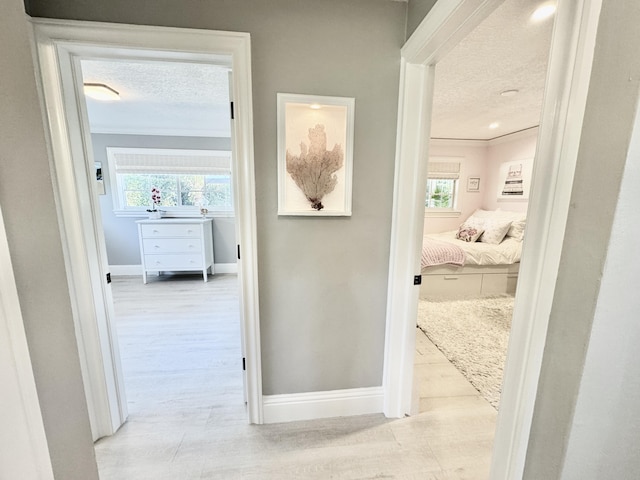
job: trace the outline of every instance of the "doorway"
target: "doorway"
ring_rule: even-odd
[[[492,464],[492,478],[520,478],[523,470],[542,354],[566,221],[589,79],[600,6],[597,0],[559,0],[558,5],[532,187],[532,205],[522,259],[514,316]],[[402,49],[402,61],[398,135],[388,297],[384,379],[385,393],[385,414],[398,418],[411,410],[413,357],[415,350],[415,323],[418,292],[415,277],[420,270],[419,263],[424,209],[422,199],[427,176],[428,142],[423,132],[430,130],[435,67],[439,60],[498,6],[502,1],[438,1]],[[536,178],[544,178],[546,182],[536,182]]]
[[[251,86],[248,35],[229,33],[169,28],[95,24],[88,22],[33,20],[44,97],[48,112],[57,200],[60,207],[60,218],[64,231],[63,238],[80,355],[92,427],[96,438],[113,434],[126,419],[127,412],[118,345],[113,326],[114,315],[111,306],[111,287],[105,248],[98,219],[94,217],[96,192],[95,165],[89,161],[85,139],[89,131],[78,88],[82,83],[79,64],[82,58],[115,58],[142,61],[188,62],[218,64],[226,60],[234,74],[232,82],[235,117],[232,127],[232,161],[237,248],[243,254],[238,262],[238,276],[243,362],[245,367],[248,423],[262,423],[262,402],[258,310],[257,260],[253,166]]]
[[[173,433],[205,418],[213,424],[220,421],[220,411],[233,418],[244,417],[243,379],[238,284],[235,270],[236,248],[233,209],[228,65],[119,59],[115,53],[111,58],[83,58],[80,63],[84,89],[83,109],[87,112],[89,159],[96,167],[96,191],[94,218],[101,219],[101,236],[107,251],[116,326],[129,416],[126,431],[115,435],[111,444],[126,442],[126,437],[144,432],[144,424],[153,421],[163,428],[178,417],[183,421],[173,427]],[[168,229],[165,237],[147,239],[143,236],[158,229]],[[108,468],[98,449],[99,468]],[[198,270],[189,273],[192,262]],[[146,219],[160,214],[160,220]]]

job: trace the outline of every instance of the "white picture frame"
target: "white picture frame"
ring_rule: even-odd
[[[355,98],[277,93],[278,170],[278,215],[327,216],[352,216],[352,194],[353,146]],[[314,151],[327,153],[321,156],[310,154]]]
[[[524,159],[506,162],[500,165],[499,174],[499,179],[497,192],[497,201],[505,201],[509,202],[528,201],[531,183],[533,164],[533,158],[528,158]]]
[[[467,178],[467,192],[479,192],[480,190],[480,177],[476,176],[472,176]]]

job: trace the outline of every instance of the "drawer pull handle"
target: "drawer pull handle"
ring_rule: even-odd
[[[188,228],[187,233],[193,233],[193,230],[189,229]]]
[[[455,276],[444,276],[444,280],[458,280],[459,277]]]
[[[154,245],[154,248],[158,249],[161,247],[158,245]]]
[[[154,229],[153,232],[154,233],[158,233],[158,230]]]
[[[188,248],[195,248],[195,246],[190,244],[189,246],[188,244]]]

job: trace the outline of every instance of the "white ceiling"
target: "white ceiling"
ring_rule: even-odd
[[[105,83],[120,93],[120,100],[109,102],[94,100],[87,97],[87,107],[91,129],[95,133],[106,133],[230,137],[228,74],[229,68],[220,66],[194,63],[102,60],[82,60],[81,64],[84,83]]]
[[[534,25],[528,18],[542,0],[506,0],[495,12],[437,64],[431,137],[487,140],[536,126],[539,122],[553,18]],[[103,102],[87,98],[87,106],[92,132],[230,137],[228,82],[228,67],[190,63],[136,62],[112,60],[81,60],[84,82],[104,83],[120,92],[120,101]],[[501,91],[515,89],[520,93],[511,97],[500,96]],[[495,129],[488,128],[494,121],[501,125]]]
[[[536,126],[539,124],[553,23],[553,16],[539,23],[532,23],[529,17],[542,0],[506,0],[499,8],[436,65],[436,77],[434,95],[434,108],[431,138],[474,139],[487,140]],[[504,97],[499,93],[515,88],[520,93],[511,97]],[[489,124],[497,122],[501,125],[495,129],[490,129]]]

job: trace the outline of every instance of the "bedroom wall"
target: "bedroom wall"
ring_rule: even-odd
[[[528,201],[515,201],[498,200],[498,191],[503,187],[505,179],[500,176],[500,166],[504,163],[517,160],[529,159],[533,159],[535,155],[538,131],[537,127],[529,130],[506,136],[488,142],[487,153],[487,178],[486,187],[483,193],[483,199],[482,203],[484,208],[492,210],[499,208],[503,210],[522,212],[526,212],[528,205]]]
[[[382,378],[391,216],[393,194],[396,127],[401,48],[404,42],[407,3],[384,0],[323,0],[320,8],[317,0],[234,0],[156,0],[152,9],[146,0],[57,0],[31,0],[28,14],[43,17],[250,32],[252,44],[252,59],[261,340],[264,393],[268,395],[381,386]],[[281,92],[352,97],[356,98],[353,182],[353,215],[349,217],[303,218],[277,216],[276,94]]]
[[[147,135],[127,135],[99,134],[93,133],[92,138],[92,143],[95,161],[102,162],[102,168],[106,194],[99,196],[108,260],[110,265],[141,265],[136,221],[145,217],[118,217],[113,212],[113,199],[106,147],[136,147],[159,148],[194,149],[231,150],[230,138],[178,137]],[[227,217],[214,217],[212,226],[213,234],[215,263],[236,263],[235,219],[232,215]]]
[[[431,140],[429,150],[429,157],[462,157],[459,186],[458,207],[462,213],[452,217],[430,216],[425,212],[424,227],[424,234],[445,232],[458,229],[459,225],[477,209],[482,208],[484,195],[487,187],[485,180],[487,176],[486,162],[487,152],[487,147],[480,142],[476,142],[449,140]],[[468,176],[477,176],[481,178],[479,192],[466,192],[467,180]]]
[[[0,199],[13,270],[49,452],[55,478],[69,480],[98,480],[98,475],[81,373],[62,245],[50,171],[49,155],[30,44],[30,28],[26,20],[22,3],[18,0],[3,0],[0,18],[0,37],[2,64],[0,72]],[[0,391],[2,408],[10,408],[4,397],[4,381]],[[3,478],[28,478],[11,476]]]

